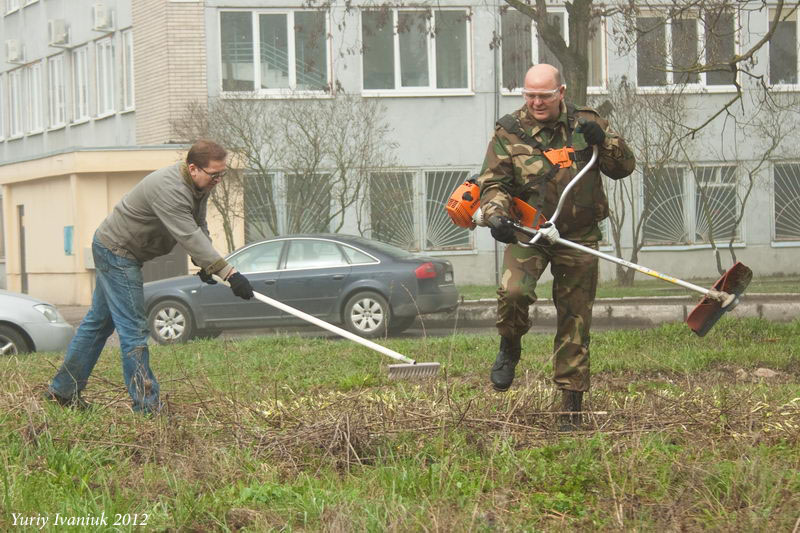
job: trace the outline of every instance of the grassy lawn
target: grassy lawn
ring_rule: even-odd
[[[431,381],[388,381],[385,366],[394,361],[347,341],[286,336],[241,340],[198,341],[184,346],[154,346],[151,359],[170,413],[150,418],[130,413],[115,349],[105,350],[85,394],[96,408],[80,413],[43,403],[38,397],[62,358],[59,354],[38,354],[0,359],[0,466],[2,474],[0,530],[11,530],[22,517],[49,517],[49,532],[56,518],[106,518],[108,529],[147,531],[607,531],[793,531],[800,517],[800,321],[784,324],[726,318],[704,338],[697,338],[681,323],[655,329],[601,332],[593,335],[593,387],[585,402],[590,413],[585,431],[561,435],[554,430],[554,393],[549,382],[552,335],[526,335],[517,381],[507,394],[492,392],[486,375],[497,348],[497,337],[469,335],[418,339],[387,339],[382,343],[417,360],[442,362],[441,378]],[[122,526],[111,527],[118,514]]]
[[[633,287],[618,287],[614,281],[599,283],[597,293],[597,298],[609,298],[632,297],[697,295],[695,293],[676,285],[657,279],[648,277],[644,279],[637,278]],[[747,293],[800,293],[800,276],[787,276],[786,277],[754,278],[747,289]],[[486,298],[496,298],[496,287],[487,285],[458,285],[459,294],[467,300],[472,300]],[[552,283],[548,281],[537,285],[537,296],[541,299],[550,299],[552,294]],[[699,286],[710,288],[717,278],[685,279]]]

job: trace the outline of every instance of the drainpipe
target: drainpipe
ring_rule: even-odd
[[[501,82],[499,78],[499,51],[497,46],[493,46],[493,59],[494,119],[489,128],[490,132],[494,131],[494,125],[499,118],[500,106],[500,86]],[[500,258],[498,241],[492,238],[494,250],[495,285],[499,287],[500,275]],[[499,6],[493,3],[494,9],[494,28],[495,35],[500,35],[500,21]]]

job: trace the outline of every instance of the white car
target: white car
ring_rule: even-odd
[[[61,351],[65,350],[74,334],[74,327],[66,321],[57,308],[48,303],[24,294],[0,290],[0,356],[18,354],[37,351]]]

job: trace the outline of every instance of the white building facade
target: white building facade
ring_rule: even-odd
[[[558,61],[537,35],[535,24],[500,2],[442,0],[414,3],[414,7],[385,7],[338,1],[321,9],[303,1],[270,2],[246,0],[106,0],[101,2],[54,0],[4,0],[0,28],[5,54],[0,63],[0,181],[3,185],[3,215],[8,285],[21,288],[21,249],[36,257],[36,246],[61,248],[62,227],[72,225],[77,255],[55,274],[40,266],[41,284],[27,284],[31,292],[51,291],[54,283],[42,281],[48,276],[61,280],[85,274],[81,251],[118,195],[108,193],[94,216],[76,223],[79,200],[66,219],[39,228],[49,239],[20,237],[20,219],[35,209],[36,193],[20,213],[21,183],[38,190],[50,180],[66,180],[71,196],[80,197],[82,185],[103,174],[108,190],[124,189],[143,176],[149,165],[128,164],[125,176],[116,181],[113,157],[106,168],[57,169],[57,154],[118,149],[150,157],[154,150],[177,151],[170,124],[188,103],[220,99],[256,100],[325,99],[342,92],[381,102],[396,145],[397,167],[374,173],[365,189],[366,227],[350,215],[342,231],[359,232],[426,254],[447,256],[454,264],[457,283],[494,284],[502,250],[484,228],[471,232],[451,225],[443,206],[455,186],[479,171],[496,119],[522,105],[519,86],[529,64]],[[755,9],[761,2],[748,2],[711,20],[701,11],[674,21],[661,11],[639,13],[638,26],[657,28],[637,42],[623,43],[618,36],[627,30],[622,16],[594,21],[591,32],[588,99],[594,107],[613,100],[620,80],[626,80],[635,97],[678,93],[688,124],[700,125],[734,98],[740,85],[745,95],[674,152],[673,160],[648,169],[640,165],[617,209],[627,213],[619,243],[626,258],[635,242],[632,223],[648,212],[639,229],[639,263],[681,277],[716,276],[718,266],[711,253],[712,241],[725,246],[732,241],[736,257],[762,275],[796,273],[800,231],[800,155],[791,150],[800,140],[796,129],[786,128],[774,149],[768,135],[756,136],[748,127],[765,87],[781,101],[790,102],[800,93],[800,32],[796,12],[784,15],[772,40],[753,54],[747,75],[720,71],[679,74],[670,71],[688,56],[712,63],[749,50],[766,32],[775,9]],[[569,40],[566,8],[552,1],[551,17]],[[269,177],[282,185],[300,178],[277,168]],[[236,234],[240,245],[246,243],[248,222],[260,216],[252,211]],[[612,279],[615,268],[602,263],[601,277]],[[794,121],[797,107],[782,115],[784,125]],[[81,290],[60,300],[85,300]],[[608,249],[614,249],[609,225],[605,227]],[[611,123],[626,111],[617,104]],[[722,253],[723,267],[730,266],[730,254]]]

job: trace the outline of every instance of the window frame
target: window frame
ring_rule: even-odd
[[[23,93],[23,106],[25,117],[23,129],[23,135],[35,135],[44,132],[43,85],[43,60],[38,60],[22,67],[23,73],[22,79]]]
[[[21,0],[5,0],[5,7],[4,11],[5,15],[7,15],[18,11],[22,8]]]
[[[771,240],[770,244],[772,248],[791,247],[800,247],[800,238],[792,240],[778,240],[777,235],[776,204],[775,179],[775,169],[777,165],[796,165],[800,170],[800,159],[790,160],[771,161],[770,168],[770,186],[769,190],[770,194],[771,219],[770,223],[771,227]],[[800,184],[800,176],[798,176],[798,184]]]
[[[8,110],[6,99],[6,80],[7,76],[2,72],[0,72],[0,143],[6,138],[6,122],[7,108]]]
[[[712,85],[707,84],[707,72],[698,72],[698,83],[675,83],[674,74],[671,69],[673,65],[672,57],[673,53],[672,28],[674,18],[665,13],[650,9],[641,12],[637,17],[637,27],[639,18],[665,18],[664,26],[665,36],[665,50],[662,51],[665,57],[666,73],[666,80],[664,85],[649,85],[643,86],[639,84],[638,71],[638,52],[635,52],[635,60],[634,67],[637,71],[636,82],[636,94],[661,94],[680,89],[685,93],[728,93],[736,91],[736,84]],[[705,27],[703,13],[694,13],[696,24],[698,50],[703,50],[703,63],[708,62],[705,40]],[[733,27],[733,55],[739,54],[741,49],[741,34],[739,24],[739,12],[731,12]],[[736,81],[740,83],[740,77],[737,71]]]
[[[131,28],[121,31],[122,57],[122,111],[126,112],[135,110],[135,86],[134,67],[133,30]]]
[[[467,237],[467,243],[462,246],[444,247],[427,247],[427,238],[433,225],[428,218],[428,205],[431,200],[428,196],[427,178],[428,174],[440,172],[455,173],[463,173],[466,179],[478,173],[479,169],[475,167],[463,166],[455,166],[451,167],[443,166],[424,167],[401,167],[386,169],[376,169],[370,173],[370,183],[365,193],[365,201],[371,206],[371,182],[374,174],[394,175],[403,174],[409,175],[412,193],[408,199],[412,205],[410,210],[413,217],[411,230],[416,242],[417,246],[409,248],[397,243],[389,243],[415,253],[424,253],[431,256],[448,255],[473,255],[479,252],[476,246],[476,235],[474,231],[464,230]],[[436,208],[436,212],[441,214],[444,223],[449,227],[453,226],[451,221],[446,217],[444,207],[450,194],[441,197],[440,208]],[[381,236],[375,235],[371,227],[363,235],[381,241]],[[366,219],[371,221],[371,208],[368,208]]]
[[[331,89],[334,85],[333,77],[332,40],[330,14],[328,10],[293,8],[222,8],[217,11],[216,23],[217,27],[217,67],[220,74],[217,89],[220,97],[229,99],[244,98],[280,99],[291,98],[312,98],[331,97]],[[222,54],[222,13],[240,13],[242,12],[250,13],[251,18],[253,41],[253,91],[224,91],[223,86],[223,76],[224,68]],[[325,24],[325,71],[327,79],[327,90],[297,89],[295,47],[294,14],[298,12],[320,12],[324,14]],[[263,89],[259,87],[261,76],[260,45],[259,34],[260,27],[259,16],[264,14],[287,15],[287,51],[289,67],[289,88]]]
[[[609,62],[608,57],[608,22],[607,17],[600,17],[597,35],[600,37],[600,56],[601,60],[600,73],[602,80],[602,85],[587,85],[587,94],[599,95],[608,93]],[[511,90],[503,84],[504,76],[502,70],[503,61],[502,56],[503,42],[501,38],[500,49],[501,57],[499,63],[501,91],[502,96],[522,96],[522,84],[523,80],[519,80],[519,86]],[[530,33],[531,39],[530,48],[532,64],[538,64],[539,50],[539,36],[536,25],[532,19],[530,25]],[[567,45],[569,44],[569,28],[568,13],[565,6],[548,6],[548,13],[559,13],[563,15],[562,34]]]
[[[778,83],[772,84],[771,79],[771,74],[769,65],[771,57],[771,42],[767,43],[768,56],[767,59],[767,80],[770,84],[771,89],[776,91],[795,92],[800,91],[800,14],[795,10],[793,14],[794,18],[793,22],[795,27],[795,50],[796,58],[795,71],[796,83]],[[767,28],[773,19],[776,6],[770,6],[767,10],[767,17],[766,24]]]
[[[67,123],[67,78],[65,74],[66,63],[65,59],[66,53],[62,52],[47,58],[48,112],[48,129],[57,129],[65,127]],[[54,75],[53,68],[56,63],[60,63],[60,67],[54,67],[59,68],[61,85],[61,97],[60,101],[61,121],[54,121],[54,116],[59,110],[55,108],[59,100],[57,96],[58,88],[53,85],[54,81]]]
[[[472,18],[474,14],[472,8],[464,6],[439,6],[433,7],[417,6],[384,8],[392,10],[392,46],[395,88],[389,89],[364,89],[365,74],[364,65],[364,53],[360,54],[360,89],[362,97],[402,97],[425,96],[471,96],[475,94],[474,63],[474,27]],[[413,12],[427,10],[431,12],[427,28],[429,36],[435,33],[435,12],[440,11],[456,11],[464,13],[466,27],[465,32],[467,43],[466,57],[467,77],[467,88],[440,88],[433,86],[436,82],[436,55],[435,38],[428,37],[426,49],[427,58],[429,87],[402,87],[400,80],[401,76],[400,37],[397,31],[398,12]],[[363,43],[364,19],[364,11],[371,11],[367,9],[359,9],[358,32],[359,38]]]
[[[7,88],[8,96],[9,122],[7,139],[14,139],[23,137],[25,133],[25,126],[23,72],[23,68],[21,67],[8,71],[7,77],[8,83]]]
[[[89,45],[85,44],[71,50],[70,54],[71,66],[70,64],[72,97],[71,99],[72,111],[71,124],[78,124],[86,122],[91,119],[91,81],[89,59]]]
[[[661,170],[680,169],[682,174],[683,195],[682,200],[684,227],[690,240],[682,243],[658,243],[648,244],[646,240],[645,226],[642,227],[642,251],[679,250],[692,250],[713,248],[711,242],[699,242],[695,240],[698,228],[697,211],[697,198],[699,191],[694,174],[703,168],[712,168],[733,167],[734,181],[731,187],[736,195],[736,216],[739,217],[742,206],[738,200],[742,185],[740,181],[740,170],[736,162],[704,162],[691,165],[687,164],[676,164],[665,167]],[[735,230],[737,235],[733,242],[733,248],[742,248],[746,246],[746,217],[742,217]],[[644,173],[640,172],[638,178],[640,185],[637,199],[640,206],[644,205],[645,186]],[[727,245],[728,240],[715,239],[714,243],[716,246]]]
[[[117,111],[116,90],[116,49],[113,35],[109,35],[101,38],[94,41],[95,59],[95,80],[96,100],[95,104],[96,118],[101,119],[114,115]]]

